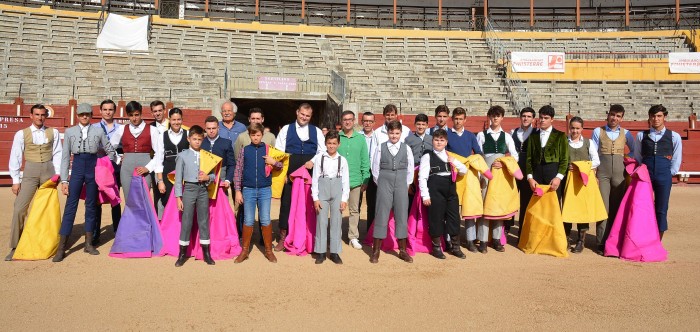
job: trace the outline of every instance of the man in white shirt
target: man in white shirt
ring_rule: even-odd
[[[289,163],[289,175],[301,167],[306,167],[310,171],[313,167],[313,163],[311,160],[314,156],[325,151],[324,138],[320,129],[309,123],[313,114],[313,110],[310,104],[306,103],[302,103],[299,107],[296,112],[297,117],[295,122],[284,126],[280,131],[275,143],[276,150],[277,149],[290,154]],[[284,186],[281,198],[281,202],[279,218],[280,235],[278,243],[274,250],[279,251],[284,250],[284,240],[286,237],[289,225],[288,224],[291,205],[291,181],[287,181]]]
[[[5,260],[11,261],[23,230],[28,208],[38,188],[60,170],[62,153],[62,148],[59,131],[54,128],[48,128],[43,125],[49,112],[42,104],[35,104],[30,111],[31,126],[17,132],[14,137],[10,154],[9,169],[12,180],[12,193],[17,196],[14,204],[9,245],[11,249]],[[25,160],[24,173],[20,175],[23,158]]]

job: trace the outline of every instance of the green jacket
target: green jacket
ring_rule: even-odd
[[[337,148],[339,153],[346,158],[348,164],[349,174],[349,184],[350,188],[354,188],[364,184],[367,184],[371,174],[370,171],[370,164],[369,155],[365,138],[363,135],[354,131],[351,137],[347,137],[342,130],[340,133],[340,146]]]
[[[569,158],[568,143],[566,134],[553,128],[548,140],[544,148],[541,147],[541,143],[539,131],[535,131],[528,137],[527,152],[526,175],[533,174],[534,167],[543,161],[547,163],[556,162],[559,164],[558,169],[558,174],[566,175],[568,168]]]

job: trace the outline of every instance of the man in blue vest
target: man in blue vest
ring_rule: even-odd
[[[667,214],[673,177],[677,174],[680,168],[682,156],[682,147],[681,138],[679,134],[670,130],[665,127],[665,119],[669,113],[663,105],[653,105],[648,112],[650,129],[638,133],[636,143],[635,154],[636,160],[647,166],[650,176],[654,193],[654,202],[657,222],[661,240],[668,227]]]
[[[324,138],[320,129],[309,123],[313,114],[313,110],[310,104],[306,103],[302,103],[296,111],[297,118],[295,122],[284,126],[280,131],[275,143],[275,148],[284,152],[290,154],[289,163],[289,172],[290,174],[303,166],[310,170],[314,167],[311,160],[315,155],[325,151]],[[291,205],[291,194],[292,186],[291,181],[287,181],[284,186],[281,198],[281,202],[279,218],[280,238],[274,250],[279,251],[284,250],[284,241],[288,232],[288,222]]]

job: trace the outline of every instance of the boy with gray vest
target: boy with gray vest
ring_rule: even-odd
[[[326,258],[327,246],[328,218],[330,209],[330,260],[336,264],[342,264],[339,254],[341,250],[341,236],[342,212],[346,209],[350,193],[349,182],[349,173],[347,160],[337,152],[340,141],[340,135],[335,131],[331,131],[326,134],[325,141],[326,151],[317,155],[312,159],[314,163],[312,179],[311,193],[317,215],[316,229],[314,241],[314,251],[317,255],[315,263],[320,265]]]
[[[629,147],[629,155],[633,156],[635,152],[634,139],[631,132],[625,129],[621,128],[620,124],[625,114],[624,106],[617,104],[612,104],[607,114],[606,125],[593,130],[591,140],[597,145],[600,164],[596,173],[605,207],[608,213],[608,219],[597,223],[596,228],[597,253],[602,255],[605,243],[621,202],[626,190],[624,156],[625,158],[625,146]]]
[[[29,206],[38,188],[59,171],[61,164],[62,147],[60,143],[59,131],[54,128],[45,127],[44,123],[48,114],[47,108],[39,103],[31,107],[30,114],[31,126],[22,130],[17,131],[14,137],[10,154],[9,169],[12,180],[12,193],[16,196],[12,218],[10,238],[10,251],[4,260],[11,261],[23,230]],[[21,176],[20,170],[25,159],[24,171]]]
[[[197,214],[200,243],[202,248],[204,261],[209,265],[215,264],[210,254],[209,213],[209,200],[207,186],[216,179],[214,173],[205,174],[200,171],[200,151],[204,136],[204,131],[202,127],[195,125],[190,128],[188,135],[190,148],[179,153],[176,158],[175,179],[174,189],[178,210],[183,212],[182,216],[180,238],[180,250],[175,266],[179,267],[183,265],[187,259],[186,254],[190,241],[190,237],[195,209]]]
[[[414,163],[412,150],[404,143],[400,142],[402,134],[402,124],[395,119],[386,124],[388,141],[381,144],[375,149],[371,169],[374,180],[377,185],[377,202],[373,235],[373,248],[370,263],[378,263],[382,241],[386,237],[390,212],[394,210],[395,228],[395,234],[399,244],[399,258],[411,264],[413,260],[406,251],[408,232],[407,226],[408,210],[408,187],[413,181],[413,171]]]

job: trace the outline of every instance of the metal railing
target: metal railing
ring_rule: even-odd
[[[485,20],[484,36],[494,59],[498,64],[503,76],[503,82],[506,88],[507,96],[513,109],[513,114],[518,114],[521,109],[525,107],[531,106],[532,102],[528,92],[517,73],[513,72],[507,75],[507,68],[510,64],[510,51],[506,49],[504,44],[499,38],[490,21]]]

